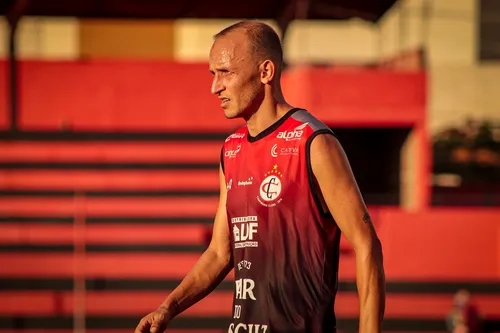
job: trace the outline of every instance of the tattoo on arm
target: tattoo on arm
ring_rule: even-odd
[[[365,223],[372,223],[370,215],[367,213],[365,213],[362,219]]]

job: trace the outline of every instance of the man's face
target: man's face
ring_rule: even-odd
[[[214,43],[211,49],[209,59],[210,70],[214,76],[211,89],[212,93],[218,96],[221,101],[221,106],[224,111],[226,117],[230,119],[248,116],[252,114],[259,106],[263,98],[263,86],[260,80],[259,64],[255,60],[249,51],[247,39],[243,31],[234,31],[225,36],[220,37]]]
[[[459,291],[455,296],[455,304],[460,307],[465,307],[469,305],[470,299],[470,294],[466,291]]]

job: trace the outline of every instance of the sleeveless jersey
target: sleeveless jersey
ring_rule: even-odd
[[[334,302],[337,289],[340,231],[330,214],[324,210],[312,173],[309,156],[311,141],[317,135],[323,133],[333,134],[330,129],[304,109],[292,109],[275,123],[256,137],[250,137],[246,126],[236,131],[225,140],[221,154],[221,159],[227,187],[227,212],[234,261],[235,281],[233,318],[228,329],[228,333],[312,333],[335,332],[336,321],[334,313]]]

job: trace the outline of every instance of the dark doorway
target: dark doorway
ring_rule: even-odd
[[[367,205],[400,205],[400,176],[401,154],[402,146],[412,128],[341,128],[331,126],[332,130],[336,133],[345,150],[357,181]]]

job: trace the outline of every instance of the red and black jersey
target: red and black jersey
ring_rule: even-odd
[[[334,302],[337,289],[340,231],[331,215],[322,208],[320,196],[317,192],[309,158],[312,139],[319,134],[333,134],[329,128],[304,109],[293,109],[256,137],[250,137],[246,127],[241,128],[227,138],[222,149],[221,160],[227,186],[227,213],[234,259],[235,283],[233,320],[227,332],[252,333],[306,333],[335,332],[336,321],[334,311]]]

